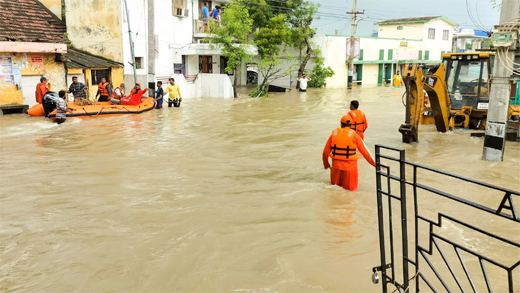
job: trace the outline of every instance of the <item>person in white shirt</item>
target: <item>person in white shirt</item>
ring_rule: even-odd
[[[306,92],[307,88],[307,82],[311,80],[309,77],[304,74],[298,78],[299,86],[299,91],[302,92]]]
[[[120,87],[116,88],[113,93],[110,97],[109,100],[111,104],[116,105],[120,104],[122,98],[124,98],[125,87],[125,83],[121,83]]]

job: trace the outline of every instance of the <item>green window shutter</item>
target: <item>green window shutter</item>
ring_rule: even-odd
[[[378,84],[382,84],[383,82],[383,68],[384,68],[383,64],[379,64],[378,77]]]
[[[419,60],[423,60],[423,55],[422,51],[419,51]]]
[[[425,51],[424,56],[424,60],[429,60],[429,51]]]
[[[358,84],[361,85],[362,79],[363,65],[359,64],[357,66],[356,64],[357,78]]]
[[[443,58],[444,53],[445,55],[445,51],[441,51],[441,61]]]
[[[393,60],[393,49],[389,49],[388,52],[388,59],[386,60]]]
[[[363,59],[363,55],[364,51],[365,50],[361,49],[360,48],[359,59],[361,62]]]
[[[384,60],[384,49],[380,49],[379,52],[379,60]]]

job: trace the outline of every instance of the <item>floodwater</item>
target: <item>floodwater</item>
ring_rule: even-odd
[[[311,89],[306,93],[273,94],[263,99],[184,99],[181,108],[166,108],[136,116],[83,119],[71,119],[59,126],[45,119],[20,115],[0,116],[0,292],[380,292],[381,288],[371,282],[372,267],[380,265],[374,168],[363,160],[359,162],[359,192],[350,192],[328,184],[329,173],[322,168],[321,153],[328,136],[348,109],[350,99],[358,99],[370,122],[365,141],[372,152],[376,143],[405,149],[408,160],[514,190],[520,190],[520,143],[507,143],[505,162],[497,163],[480,161],[483,139],[470,138],[470,131],[458,130],[448,133],[438,133],[430,126],[421,127],[419,144],[403,145],[397,129],[405,118],[401,97],[404,90],[385,87],[363,87],[348,92],[344,89]],[[509,230],[511,236],[519,231]]]

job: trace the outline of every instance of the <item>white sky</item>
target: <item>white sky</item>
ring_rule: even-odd
[[[500,12],[492,7],[490,0],[380,0],[357,0],[357,10],[361,11],[365,10],[365,15],[358,15],[359,18],[369,17],[359,23],[357,35],[361,36],[369,36],[377,27],[374,23],[385,20],[396,18],[403,18],[433,16],[445,16],[457,23],[464,29],[485,29],[489,30],[499,23]],[[319,11],[319,15],[320,19],[313,22],[313,27],[318,27],[318,34],[335,34],[337,29],[338,34],[349,35],[351,30],[350,23],[350,16],[345,13],[352,10],[353,0],[313,0],[313,2],[321,4]],[[471,19],[468,9],[471,14]]]

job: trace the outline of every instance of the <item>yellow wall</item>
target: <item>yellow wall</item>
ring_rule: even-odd
[[[123,68],[119,68],[115,67],[116,68],[111,68],[111,77],[109,81],[108,81],[112,86],[112,90],[113,90],[118,87],[122,83],[124,83],[124,79]],[[89,90],[89,99],[94,100],[98,90],[98,85],[96,84],[92,84],[92,75],[91,71],[96,69],[92,68],[94,69],[85,69],[85,84],[88,86]],[[107,69],[105,68],[99,68],[102,69]]]
[[[58,18],[62,19],[61,10],[61,0],[40,0],[41,3],[48,9],[55,14]]]
[[[32,75],[39,76],[44,76],[50,80],[48,85],[50,89],[57,92],[58,91],[66,88],[66,81],[65,68],[63,63],[59,63],[55,61],[55,54],[32,54],[33,55],[43,56],[43,69],[36,68],[31,64],[30,59],[31,53],[0,53],[1,57],[13,57],[13,68],[19,68],[22,76],[28,76]],[[35,91],[35,88],[28,88],[24,87],[21,81],[16,84],[8,83],[0,83],[0,104],[23,104],[23,90]]]
[[[120,1],[106,0],[84,1],[86,0],[65,0],[68,37],[76,48],[123,63],[122,27],[121,10],[121,5]]]

